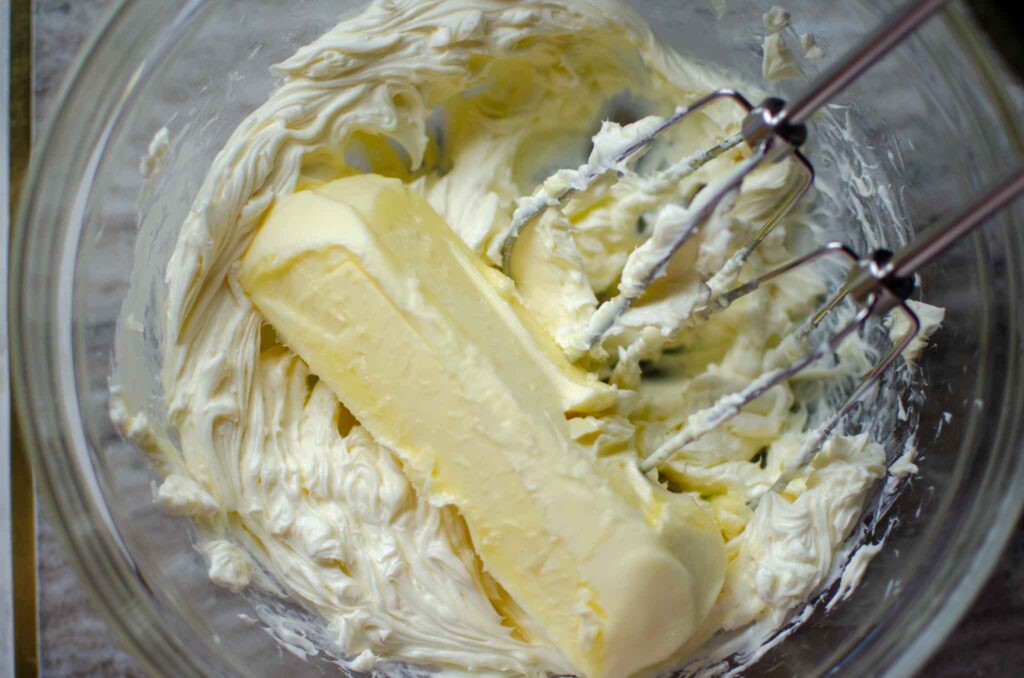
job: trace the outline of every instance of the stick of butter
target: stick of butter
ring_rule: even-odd
[[[625,676],[672,656],[703,620],[721,589],[727,559],[721,535],[708,510],[691,497],[671,493],[640,475],[634,459],[622,454],[600,459],[572,439],[566,415],[599,413],[616,405],[616,391],[569,362],[517,300],[512,283],[469,250],[427,202],[396,180],[364,174],[343,179],[284,198],[269,213],[241,262],[237,277],[248,296],[285,343],[300,356],[377,440],[395,451],[417,490],[435,504],[453,504],[464,518],[483,566],[530,618],[530,626],[563,651],[586,677]]]

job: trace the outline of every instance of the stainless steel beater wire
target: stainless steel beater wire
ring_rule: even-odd
[[[830,242],[818,249],[795,258],[777,267],[758,277],[723,294],[720,302],[724,308],[742,297],[755,291],[763,284],[810,262],[831,254],[842,254],[855,263],[859,259],[854,251],[842,242]]]
[[[619,294],[601,305],[591,318],[582,336],[582,352],[577,346],[572,357],[580,357],[600,341],[608,331],[631,306],[665,270],[670,260],[682,246],[711,215],[728,194],[739,188],[745,178],[765,157],[766,147],[761,146],[746,160],[721,181],[705,188],[706,193],[699,193],[681,221],[669,230],[678,234],[669,248],[656,256],[653,262],[646,265],[643,278],[638,286],[623,290],[621,282]]]
[[[902,7],[864,39],[840,61],[834,64],[808,87],[803,94],[787,105],[779,117],[794,125],[804,123],[819,109],[844,90],[899,43],[946,4],[949,0],[913,0]]]
[[[690,114],[719,99],[732,99],[748,111],[752,108],[750,104],[741,94],[729,89],[720,89],[703,96],[687,106],[678,108],[672,115],[664,120],[653,130],[627,147],[601,166],[587,168],[587,174],[584,178],[583,187],[589,187],[592,182],[654,141],[660,134],[677,124]],[[549,207],[563,203],[580,189],[575,186],[570,186],[553,198],[522,212],[517,209],[512,223],[505,234],[501,249],[502,271],[511,276],[511,262],[512,252],[522,230]],[[695,169],[710,161],[722,153],[738,145],[744,140],[743,135],[738,133],[701,153],[691,157]]]
[[[883,374],[909,346],[920,330],[921,325],[918,316],[904,303],[896,307],[907,316],[910,326],[898,342],[894,344],[886,354],[861,381],[853,393],[848,396],[841,407],[828,418],[825,423],[816,429],[812,437],[807,440],[792,461],[788,464],[766,493],[782,492],[786,487],[815,457],[821,450],[843,418],[879,380]],[[749,504],[750,508],[755,508],[759,498]]]
[[[794,151],[793,155],[805,173],[805,177],[799,188],[789,194],[778,208],[757,232],[753,238],[728,259],[724,265],[705,283],[712,291],[712,301],[719,299],[723,293],[722,286],[722,281],[732,279],[733,274],[737,273],[753,253],[765,240],[774,228],[805,195],[813,184],[815,173],[813,167],[800,151]],[[718,304],[712,303],[706,308],[714,308]]]
[[[869,305],[858,310],[853,320],[831,335],[828,339],[785,367],[764,373],[742,390],[722,397],[713,405],[690,416],[683,428],[671,436],[639,464],[640,470],[645,473],[655,468],[670,459],[682,449],[737,414],[740,409],[779,384],[787,380],[827,354],[834,352],[843,341],[860,327],[873,313],[874,301]]]

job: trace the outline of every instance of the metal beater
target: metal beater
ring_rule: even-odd
[[[585,165],[539,190],[534,196],[521,201],[502,245],[503,269],[510,274],[511,257],[518,235],[547,208],[562,205],[575,193],[586,189],[647,149],[657,137],[695,112],[718,100],[732,100],[747,111],[739,133],[705,151],[676,164],[666,174],[677,182],[730,148],[745,142],[754,152],[730,174],[700,191],[682,217],[668,226],[672,243],[644,268],[641,285],[620,286],[618,295],[599,306],[582,336],[580,350],[568,356],[575,361],[597,344],[628,308],[643,295],[649,285],[663,275],[672,256],[693,236],[728,195],[739,189],[745,177],[758,165],[793,158],[803,170],[803,180],[745,246],[741,247],[715,276],[706,281],[712,296],[696,316],[707,318],[771,279],[825,257],[838,256],[850,262],[847,282],[797,333],[798,338],[807,339],[815,327],[847,297],[857,306],[853,318],[790,365],[764,373],[742,390],[722,397],[712,406],[691,415],[684,426],[639,463],[645,473],[670,460],[680,450],[740,412],[744,406],[838,348],[845,339],[859,330],[867,321],[895,311],[906,315],[910,328],[870,370],[847,400],[808,437],[806,443],[768,491],[781,491],[815,457],[844,416],[898,358],[920,331],[921,323],[906,301],[915,289],[914,273],[1024,191],[1024,167],[1018,168],[988,190],[958,216],[924,231],[897,254],[880,249],[863,258],[843,242],[828,244],[728,291],[718,284],[727,271],[736,272],[814,182],[814,168],[799,149],[807,137],[806,120],[946,4],[946,0],[911,0],[861,42],[860,46],[831,67],[792,103],[770,97],[755,107],[742,94],[729,89],[718,90],[677,111],[640,138],[625,143],[602,162]]]

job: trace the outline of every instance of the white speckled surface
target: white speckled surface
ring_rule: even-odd
[[[41,671],[44,676],[141,676],[142,672],[131,657],[123,650],[99,617],[64,559],[50,527],[42,514],[39,521],[39,590]],[[1004,676],[1019,675],[1024,662],[1024,565],[1024,531],[1019,530],[991,580],[962,623],[920,675],[929,677]],[[36,37],[35,116],[37,124],[44,119],[62,77],[84,37],[98,19],[110,0],[36,0],[35,19]]]

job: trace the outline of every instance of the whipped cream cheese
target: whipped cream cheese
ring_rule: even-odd
[[[647,476],[637,466],[697,413],[771,369],[826,282],[809,270],[773,281],[702,324],[686,324],[714,274],[759,227],[797,177],[786,162],[762,167],[671,261],[663,275],[616,324],[601,347],[573,365],[564,354],[594,313],[658,244],[658,219],[677,217],[701,187],[727,175],[750,157],[743,147],[729,150],[681,181],[603,176],[576,193],[563,210],[548,210],[520,235],[508,278],[499,272],[503,233],[552,166],[573,167],[633,126],[602,125],[611,100],[629,93],[641,118],[665,116],[717,86],[736,85],[713,67],[686,60],[662,45],[638,16],[616,0],[377,0],[276,67],[282,85],[239,126],[212,164],[168,263],[163,359],[167,436],[117,384],[112,389],[112,418],[148,454],[164,477],[155,498],[170,513],[192,517],[212,581],[239,592],[256,586],[288,597],[321,617],[346,666],[367,671],[396,661],[459,675],[626,675],[658,672],[691,658],[715,660],[761,641],[824,583],[873,483],[885,474],[883,448],[863,436],[837,437],[784,491],[749,508],[799,452],[814,422],[800,385],[864,370],[865,346],[845,344],[836,364],[808,371],[769,392]],[[673,130],[650,158],[686,158],[738,131],[742,112],[714,105]],[[732,278],[762,270],[791,257],[783,223]],[[716,633],[745,630],[734,642],[701,649]],[[658,378],[642,378],[641,360],[657,366]]]
[[[768,33],[762,40],[762,74],[765,80],[769,81],[800,78],[804,75],[801,68],[786,44],[781,33]]]
[[[945,317],[945,309],[921,302],[908,299],[907,304],[917,317],[919,324],[919,329],[903,353],[903,358],[909,365],[914,365],[927,346],[932,335],[940,328]],[[886,319],[892,341],[899,342],[911,329],[911,324],[906,314],[895,311]]]

